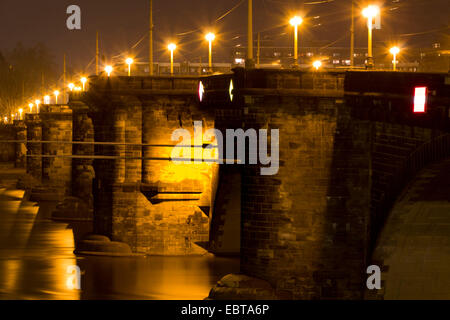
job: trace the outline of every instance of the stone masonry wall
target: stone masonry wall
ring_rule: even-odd
[[[7,162],[14,161],[16,157],[15,144],[13,143],[2,143],[2,145],[0,149],[0,161],[3,162]],[[0,140],[10,141],[11,140],[15,140],[16,136],[15,129],[13,125],[6,125],[2,124],[1,126],[0,124]]]
[[[298,299],[341,298],[360,298],[362,293],[362,273],[364,269],[366,251],[365,244],[368,215],[370,173],[369,166],[369,131],[360,123],[353,120],[342,99],[338,97],[253,97],[248,105],[245,123],[247,128],[280,129],[280,170],[276,176],[261,176],[258,167],[247,167],[243,176],[242,213],[243,223],[241,257],[242,270],[245,274],[268,280],[282,297]]]
[[[48,105],[41,108],[40,114],[42,122],[42,140],[50,143],[42,143],[43,156],[50,156],[42,158],[42,181],[48,188],[54,188],[55,192],[59,193],[63,196],[70,195],[72,187],[72,146],[70,142],[72,141],[72,111],[68,106],[56,105]]]
[[[96,232],[109,236],[116,241],[121,241],[130,245],[133,251],[155,255],[177,255],[202,254],[206,251],[195,243],[208,241],[209,233],[209,212],[211,205],[212,181],[214,173],[214,164],[174,164],[169,157],[176,142],[170,140],[173,130],[184,128],[193,133],[193,121],[203,121],[205,130],[213,125],[211,119],[198,109],[196,98],[197,80],[183,79],[176,80],[161,78],[160,82],[150,78],[122,78],[105,81],[99,78],[91,83],[86,102],[90,108],[93,121],[96,142],[112,142],[116,145],[98,145],[95,149],[96,156],[110,156],[112,159],[95,159],[94,164],[95,171],[94,204],[94,224]],[[142,94],[134,97],[132,91],[140,89]]]

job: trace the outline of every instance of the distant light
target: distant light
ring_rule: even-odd
[[[367,18],[371,18],[375,17],[379,14],[380,10],[378,6],[374,5],[369,5],[369,6],[365,8],[362,12],[363,16]]]
[[[70,83],[68,86],[71,92],[72,90],[73,92],[73,90],[75,86],[73,83]]]
[[[427,92],[427,87],[417,87],[415,88],[414,101],[414,113],[424,113],[426,112]]]
[[[244,64],[245,60],[242,58],[236,58],[235,61],[236,64]]]
[[[76,92],[78,92],[82,91],[82,88],[78,86],[74,88],[75,93]]]
[[[85,90],[85,85],[87,81],[87,78],[85,77],[83,77],[80,79],[82,84],[83,90],[84,92]]]
[[[301,17],[296,16],[294,17],[290,20],[290,24],[293,26],[298,26],[302,24],[303,20]]]
[[[50,103],[50,96],[48,95],[47,94],[44,98],[44,103],[45,105],[49,105]]]
[[[233,80],[230,81],[229,91],[230,101],[233,101],[234,96],[233,93],[234,87]]]
[[[390,50],[390,53],[394,55],[397,55],[400,51],[400,49],[399,48],[395,46],[396,47],[392,47]]]
[[[206,34],[205,39],[206,37],[206,40],[211,42],[215,40],[215,34],[211,33],[207,33],[209,34]]]
[[[17,111],[19,111],[19,120],[22,120],[23,109],[21,108]]]
[[[58,104],[58,97],[60,93],[57,89],[53,94],[55,95],[55,104]]]
[[[40,107],[41,101],[39,100],[35,100],[36,110],[37,108],[37,113],[41,112],[40,111],[39,105]]]
[[[135,61],[131,58],[127,58],[126,60],[126,64],[129,65],[133,64],[134,62]]]
[[[107,74],[108,77],[110,77],[113,70],[113,67],[109,65],[104,68],[106,69],[104,69]]]
[[[313,67],[317,70],[322,66],[322,62],[319,60],[317,60],[313,62]]]
[[[168,46],[168,50],[171,51],[177,50],[175,49],[177,48],[176,44],[172,43],[171,42]]]
[[[4,122],[7,123],[8,121],[8,117],[5,116],[4,118]]]
[[[30,109],[30,113],[32,113],[34,104],[33,103],[29,103],[29,105],[28,105]]]
[[[204,94],[205,93],[204,86],[201,80],[199,83],[198,93],[200,102],[204,101],[203,100]]]

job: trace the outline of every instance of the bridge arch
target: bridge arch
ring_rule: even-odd
[[[429,165],[446,159],[450,157],[450,134],[446,133],[437,136],[425,142],[418,145],[413,151],[409,153],[405,160],[395,167],[395,173],[390,178],[388,182],[384,184],[383,189],[378,195],[379,199],[372,199],[370,234],[371,243],[370,244],[369,252],[374,253],[376,242],[387,220],[394,205],[398,199],[403,194],[405,189],[418,173]],[[380,179],[379,174],[375,172],[373,174],[373,181]],[[372,198],[375,197],[375,185],[372,181]]]
[[[386,210],[387,214],[382,222],[378,216],[380,225],[372,251],[370,264],[374,264],[380,266],[382,270],[382,291],[368,292],[367,297],[371,298],[394,299],[448,299],[450,295],[450,233],[450,134],[444,134],[423,144],[411,153],[404,165],[392,181],[391,190],[387,190],[386,194],[392,196],[391,200],[386,197],[384,203],[385,207],[392,201],[391,209]],[[393,194],[402,187],[395,198]]]

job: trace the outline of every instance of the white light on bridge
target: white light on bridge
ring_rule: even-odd
[[[204,93],[205,93],[204,86],[201,80],[199,83],[199,86],[198,91],[200,103],[201,102],[203,101]]]
[[[234,87],[233,80],[231,80],[230,82],[229,93],[230,99],[232,102],[234,97],[233,93]]]

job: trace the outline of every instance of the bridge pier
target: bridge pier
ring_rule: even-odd
[[[42,143],[42,153],[44,157],[42,160],[42,182],[49,191],[55,195],[59,201],[65,197],[71,195],[72,189],[72,145],[69,143],[63,143],[72,141],[72,112],[67,105],[48,105],[42,107],[40,111],[40,115],[42,126],[42,140],[51,143]]]
[[[18,168],[26,168],[26,155],[27,151],[25,143],[16,143],[15,148],[15,167]],[[19,120],[21,121],[15,121],[15,139],[21,141],[26,141],[27,139],[27,128],[24,120]]]
[[[197,82],[190,79],[181,79],[174,82],[169,78],[139,78],[137,85],[144,89],[143,95],[135,95],[129,90],[137,84],[128,83],[129,79],[106,80],[102,78],[92,80],[90,87],[98,90],[86,93],[85,102],[90,108],[93,121],[96,142],[107,142],[112,144],[106,145],[97,145],[94,152],[98,157],[111,156],[111,159],[95,159],[94,164],[95,173],[94,194],[94,232],[110,237],[114,241],[126,242],[134,252],[158,255],[188,255],[205,254],[203,244],[207,243],[209,235],[209,219],[212,197],[212,182],[217,166],[210,163],[190,164],[175,164],[170,160],[173,147],[177,142],[170,140],[174,130],[182,128],[187,130],[194,136],[194,121],[204,118],[205,129],[214,125],[210,117],[202,115],[195,100]],[[122,85],[124,90],[119,92]]]
[[[42,124],[40,114],[26,114],[26,119],[25,121],[27,129],[27,156],[28,154],[26,167],[27,169],[27,173],[38,182],[41,183],[42,179],[42,160],[41,156],[42,154],[42,143],[29,141],[42,141]]]

